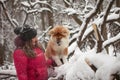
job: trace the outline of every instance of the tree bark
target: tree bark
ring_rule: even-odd
[[[3,65],[4,61],[4,48],[2,44],[2,38],[0,38],[1,39],[0,42],[0,66]],[[2,31],[1,31],[3,27],[2,24],[2,7],[1,9],[2,6],[0,4],[0,29],[1,33],[0,31],[1,34],[0,35],[2,35]]]
[[[0,45],[0,66],[2,66],[4,62],[5,56],[5,50],[4,52],[5,49],[3,45],[1,43]]]
[[[49,12],[47,12],[48,16],[48,22],[49,26],[52,26],[53,28],[54,24],[53,13]],[[51,9],[48,5],[47,7],[50,9]],[[51,1],[49,3],[51,6]]]

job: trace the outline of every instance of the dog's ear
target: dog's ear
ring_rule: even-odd
[[[51,29],[48,34],[51,35],[55,34],[54,33],[54,29]]]
[[[70,35],[70,32],[68,28],[67,27],[66,33],[67,31],[67,35]]]

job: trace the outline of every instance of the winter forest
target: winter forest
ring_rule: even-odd
[[[0,0],[0,80],[17,80],[17,79],[16,73],[13,61],[13,52],[15,48],[14,41],[14,40],[16,36],[13,31],[15,28],[21,26],[25,24],[29,24],[36,28],[38,33],[38,39],[44,48],[45,50],[49,39],[48,31],[54,27],[56,25],[62,25],[68,28],[70,32],[69,42],[68,53],[69,51],[68,59],[68,63],[62,65],[58,67],[55,67],[55,71],[57,72],[57,77],[59,77],[63,76],[63,80],[120,80],[120,0]]]

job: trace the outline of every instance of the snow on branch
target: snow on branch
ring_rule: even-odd
[[[71,3],[67,0],[63,0],[67,5],[71,5]]]
[[[71,8],[68,8],[66,9],[61,12],[65,13],[69,14],[68,15],[79,14],[75,9]]]
[[[36,0],[38,1],[32,2],[24,1],[20,3],[23,5],[23,6],[28,8],[33,7],[38,4],[41,5],[39,4],[44,4],[48,6],[52,9],[51,5],[46,2],[48,1],[42,1]]]
[[[78,17],[79,12],[73,9],[74,8],[69,8],[70,5],[65,2],[68,0],[64,0],[65,6],[68,8],[64,10],[64,12],[71,16],[72,16],[72,17],[76,22],[77,23],[80,25],[82,24],[82,20],[79,18]]]
[[[78,38],[79,42],[78,40],[78,46],[82,45],[81,44],[81,40],[83,36],[85,31],[87,28],[87,26],[91,18],[95,16],[99,10],[101,5],[103,1],[104,0],[98,0],[96,7],[89,13],[87,14],[85,19],[80,28],[79,34],[80,36]]]
[[[0,4],[2,4],[2,5],[4,12],[10,23],[13,27],[17,27],[16,26],[13,21],[9,13],[8,12],[8,11],[4,2],[6,0],[1,0],[3,1],[0,0]]]
[[[118,22],[114,22],[114,23],[120,27],[120,23]]]
[[[116,35],[116,36],[109,39],[103,42],[103,48],[110,45],[111,44],[115,43],[115,42],[120,40],[120,33]]]
[[[97,14],[100,8],[101,5],[102,4],[103,0],[98,0],[96,7],[91,12],[87,14],[87,16],[85,16],[85,20],[82,23],[80,23],[81,27],[79,28],[79,31],[78,34],[74,36],[74,38],[72,38],[70,44],[72,45],[72,44],[77,43],[77,44],[74,45],[75,48],[78,46],[80,47],[82,43],[82,41],[83,40],[82,37],[83,37],[84,33],[87,34],[87,33],[85,33],[85,30],[87,29],[88,24],[91,18],[95,16]],[[76,21],[79,20],[77,16],[75,16],[75,18],[77,18],[77,20],[75,19]],[[69,55],[73,54],[74,51],[70,53],[69,53]],[[94,30],[91,30],[90,34]],[[87,36],[87,35],[84,35]],[[81,22],[81,20],[80,21]],[[74,17],[73,17],[74,18]],[[82,25],[81,24],[82,24]]]
[[[112,13],[114,14],[109,15],[106,21],[108,24],[108,22],[119,21],[120,19],[120,15],[118,14]]]
[[[30,6],[30,4],[26,1],[20,3],[25,7],[29,8]]]
[[[44,11],[48,11],[52,13],[52,11],[48,8],[39,8],[41,9],[36,9],[24,10],[27,14],[29,14],[36,13],[36,12],[40,13]]]
[[[16,70],[1,70],[0,73],[0,75],[7,75],[16,76]]]
[[[17,77],[16,74],[16,70],[1,70],[0,73],[1,76],[0,79],[6,79],[12,77]]]
[[[82,41],[84,41],[87,37],[88,36],[93,32],[93,28],[91,27],[89,27],[85,32],[82,38]]]
[[[97,80],[119,80],[120,72],[120,62],[116,60],[114,61],[113,61],[110,63],[109,64],[107,63],[100,67],[97,71],[95,75],[96,79]],[[109,60],[109,62],[110,62],[110,61]]]
[[[43,33],[39,38],[38,36],[38,40],[41,40],[46,33],[53,27],[51,25],[48,29],[47,27],[47,30],[43,32]]]

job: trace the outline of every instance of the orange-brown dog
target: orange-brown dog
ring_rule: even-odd
[[[47,46],[46,50],[45,54],[46,52],[46,57],[51,58],[55,61],[58,66],[60,66],[62,63],[63,60],[63,63],[66,63],[67,61],[68,52],[69,40],[69,34],[70,34],[68,29],[62,26],[57,26],[55,27],[49,31],[50,36],[51,36]],[[62,61],[61,60],[62,58]]]

